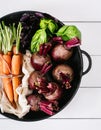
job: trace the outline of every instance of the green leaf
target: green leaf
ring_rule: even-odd
[[[0,51],[2,51],[2,35],[0,31]]]
[[[58,29],[58,28],[57,24],[53,21],[52,22],[52,19],[50,23],[49,21],[48,28],[52,34]]]
[[[1,36],[0,40],[0,42],[2,37],[2,50],[4,53],[5,54],[9,51],[13,50],[12,49],[13,44],[17,37],[17,33],[16,29],[15,24],[7,26],[5,24],[3,20],[2,23],[0,25],[0,34],[1,32],[0,36],[1,34],[0,38]],[[0,44],[0,48],[1,50],[1,46]]]
[[[71,39],[75,37],[79,38],[80,40],[81,38],[81,33],[76,26],[71,25],[69,26],[65,25],[61,27],[56,34],[57,36],[61,36],[64,41],[70,40]]]
[[[57,34],[57,36],[65,35],[68,28],[68,27],[69,26],[65,25],[61,27],[56,34]]]
[[[34,52],[32,53],[39,51],[40,44],[42,44],[46,42],[47,42],[47,35],[45,29],[39,29],[39,31],[38,29],[32,38],[31,45],[30,50],[31,48],[31,52]]]
[[[40,24],[40,28],[47,30],[50,30],[47,32],[51,31],[49,32],[53,34],[54,33],[55,33],[56,30],[57,32],[58,26],[57,24],[54,20],[50,19],[43,18],[42,20],[41,18]],[[50,35],[50,34],[49,33],[49,35]]]
[[[22,29],[22,24],[19,22],[16,33],[14,34],[16,37],[15,41],[16,39],[16,54],[20,53],[19,52],[20,44],[21,33]]]

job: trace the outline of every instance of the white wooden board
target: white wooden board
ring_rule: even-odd
[[[0,116],[0,130],[15,130],[22,129],[26,130],[30,129],[34,129],[41,130],[39,129],[50,130],[55,129],[62,130],[60,129],[81,130],[101,130],[101,77],[101,1],[99,0],[58,0],[60,1],[54,0],[8,0],[10,1],[5,0],[1,0],[0,3],[0,17],[13,12],[24,10],[32,10],[44,12],[48,13],[56,17],[60,20],[64,22],[66,25],[71,24],[75,25],[79,28],[82,33],[82,42],[81,49],[85,50],[86,51],[91,55],[92,61],[92,68],[90,72],[86,75],[82,77],[82,79],[79,90],[73,99],[64,110],[63,110],[54,116],[52,118],[41,121],[35,122],[22,122],[14,121],[5,117],[1,115]],[[88,63],[86,57],[84,57],[84,69],[86,69]]]

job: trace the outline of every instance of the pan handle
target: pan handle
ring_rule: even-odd
[[[87,74],[90,70],[92,66],[92,60],[90,56],[86,51],[82,50],[81,49],[81,53],[87,57],[89,64],[88,62],[88,66],[86,70],[84,71],[83,71],[82,75],[83,75]]]

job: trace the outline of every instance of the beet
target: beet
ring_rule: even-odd
[[[52,101],[60,99],[62,94],[62,89],[57,83],[53,82],[50,83],[49,82],[47,87],[50,91],[49,92],[44,94],[45,98],[50,101]]]
[[[74,72],[73,71],[71,67],[65,64],[62,64],[58,65],[54,68],[52,72],[53,78],[64,85],[65,85],[66,89],[70,88],[71,87],[70,83],[73,79]]]
[[[58,61],[58,62],[62,61],[66,61],[72,56],[73,50],[71,49],[66,49],[64,45],[62,44],[57,44],[52,50],[51,55],[54,61]]]
[[[39,104],[39,103],[41,100],[41,96],[39,95],[29,95],[27,98],[28,104],[30,104],[32,112],[33,111],[38,111],[40,109]]]
[[[45,99],[42,99],[41,95],[37,94],[34,95],[33,93],[31,96],[30,94],[27,98],[28,103],[30,106],[32,111],[39,111],[40,110],[49,115],[53,115],[55,111],[58,111],[59,107],[58,108],[58,103],[59,102],[55,101],[52,102]]]
[[[39,52],[33,54],[31,58],[31,63],[34,69],[39,71],[40,70],[44,69],[43,68],[43,66],[46,67],[50,68],[52,66],[51,61],[51,59],[49,55],[47,54],[49,50],[50,50],[52,45],[50,44],[52,43],[44,43],[46,44],[42,44],[40,47]]]
[[[31,63],[34,69],[35,67],[35,70],[41,70],[44,64],[49,63],[47,64],[51,63],[51,60],[49,56],[40,55],[39,53],[34,53],[31,58]]]
[[[46,77],[41,74],[41,72],[37,71],[33,71],[35,72],[32,72],[28,80],[29,86],[29,88],[34,90],[40,88],[40,89],[46,87],[47,85],[47,81]]]

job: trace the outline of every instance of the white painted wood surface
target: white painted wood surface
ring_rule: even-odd
[[[87,75],[83,76],[82,81],[80,85],[80,87],[77,93],[73,99],[66,108],[54,116],[52,118],[41,121],[35,122],[20,122],[9,119],[1,115],[0,116],[0,130],[15,130],[22,129],[26,130],[30,129],[34,129],[41,130],[39,129],[50,130],[55,129],[62,130],[60,129],[81,130],[90,130],[88,129],[97,130],[95,129],[100,130],[101,128],[101,8],[101,4],[100,0],[68,0],[58,0],[60,1],[54,0],[8,0],[10,1],[4,0],[0,0],[0,17],[1,17],[5,15],[16,11],[27,10],[35,10],[39,11],[46,12],[56,17],[61,20],[66,24],[73,24],[77,26],[81,30],[82,34],[82,44],[81,49],[85,50],[86,51],[91,55],[92,61],[92,68],[90,72]],[[84,56],[84,69],[86,68],[88,63],[86,58]]]

